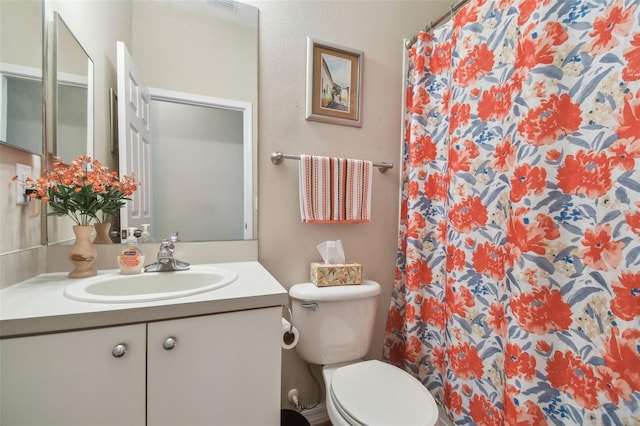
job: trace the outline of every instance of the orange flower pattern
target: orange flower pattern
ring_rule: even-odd
[[[443,406],[456,425],[640,425],[640,125],[640,4],[635,0],[568,1],[536,0],[471,0],[449,22],[424,35],[410,48],[405,115],[403,181],[396,271],[384,342],[384,358],[416,376]]]

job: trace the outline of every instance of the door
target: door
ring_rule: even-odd
[[[117,42],[117,82],[118,96],[117,100],[118,122],[119,170],[121,175],[134,173],[140,183],[138,189],[131,198],[121,210],[121,229],[132,227],[142,229],[142,224],[152,224],[151,144],[149,116],[149,91],[144,84],[132,58],[123,42]]]
[[[281,347],[280,343],[281,321],[281,306],[157,322],[148,324],[147,395],[147,426],[206,425],[245,426],[250,425],[275,426],[280,424]]]
[[[0,340],[0,404],[0,425],[94,426],[131,425],[145,426],[145,388],[146,324],[6,339]]]

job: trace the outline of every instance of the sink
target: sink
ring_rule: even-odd
[[[143,302],[177,298],[210,291],[226,286],[236,280],[237,273],[225,268],[206,265],[193,265],[190,270],[182,271],[151,273],[143,273],[135,275],[124,275],[117,272],[112,272],[85,279],[72,283],[65,288],[64,293],[67,298],[78,301],[100,303],[120,303]]]

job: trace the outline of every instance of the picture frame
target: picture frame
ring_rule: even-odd
[[[306,99],[306,120],[315,121],[355,127],[362,127],[362,92],[361,88],[363,69],[364,52],[330,43],[317,40],[307,37],[307,76]]]

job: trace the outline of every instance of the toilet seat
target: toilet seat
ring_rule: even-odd
[[[330,388],[330,395],[336,408],[346,421],[353,425],[390,425],[394,424],[434,426],[438,418],[438,408],[432,396],[421,383],[405,371],[386,363],[375,360],[359,362],[338,368],[333,372]]]

